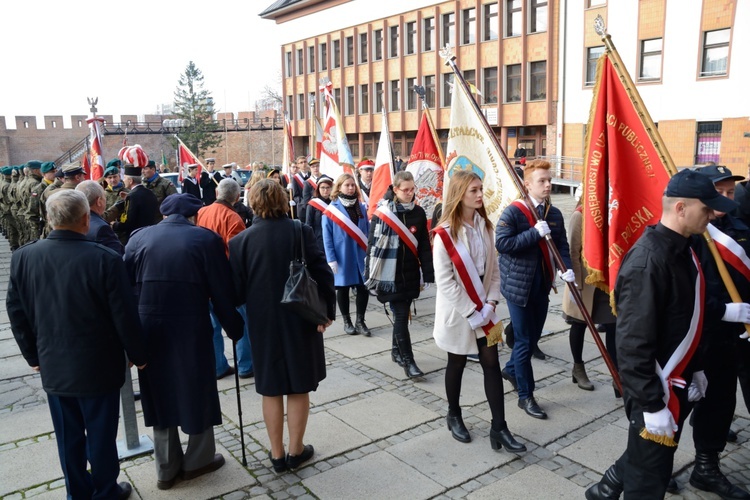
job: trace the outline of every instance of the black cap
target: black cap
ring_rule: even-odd
[[[709,177],[713,183],[719,182],[725,180],[742,181],[746,178],[738,175],[734,175],[729,168],[719,165],[710,165],[712,166],[697,167],[696,171]]]
[[[135,177],[141,176],[142,172],[142,167],[138,167],[131,164],[126,164],[124,167],[124,175],[128,176]]]
[[[692,170],[684,169],[673,176],[670,180],[665,191],[665,195],[669,197],[698,199],[711,209],[725,213],[730,212],[738,206],[735,202],[718,193],[709,177]]]

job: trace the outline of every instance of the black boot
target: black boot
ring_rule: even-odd
[[[423,377],[424,373],[419,369],[415,362],[409,333],[408,330],[403,332],[399,331],[399,332],[394,331],[394,335],[401,357],[406,376],[411,379],[412,378]]]
[[[696,452],[696,459],[694,468],[689,481],[691,485],[701,490],[715,493],[724,499],[750,499],[750,493],[736,486],[731,484],[724,474],[720,471],[718,453],[714,452]]]
[[[369,337],[371,336],[371,332],[365,323],[364,314],[359,314],[358,312],[355,325],[356,333]]]
[[[621,478],[617,476],[615,465],[612,465],[605,473],[600,482],[587,489],[585,493],[585,498],[588,500],[615,500],[619,498],[623,490],[623,483]]]
[[[457,411],[451,411],[450,409],[446,418],[448,428],[451,432],[453,438],[464,443],[468,443],[472,440],[469,431],[467,430],[463,421],[460,409]]]
[[[515,453],[519,453],[527,451],[526,446],[516,441],[506,426],[503,430],[496,430],[491,427],[490,434],[490,441],[492,449],[496,451],[503,447],[509,452]]]
[[[346,334],[351,335],[355,335],[359,333],[355,328],[351,320],[350,315],[346,314],[342,314],[344,325],[344,330]]]
[[[391,353],[392,361],[396,363],[400,366],[402,367],[404,366],[404,362],[399,351],[398,345],[396,341],[395,337],[393,337],[392,344],[392,348]]]

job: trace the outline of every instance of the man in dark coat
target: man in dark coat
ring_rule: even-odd
[[[68,498],[126,499],[133,490],[128,482],[118,483],[119,465],[116,442],[119,411],[119,391],[125,380],[126,352],[130,361],[143,369],[146,359],[134,296],[120,255],[86,238],[89,224],[89,206],[83,193],[72,190],[59,190],[47,200],[48,219],[53,229],[47,238],[24,246],[13,253],[7,297],[7,309],[13,333],[24,357],[30,366],[41,373],[42,385],[48,397]],[[55,304],[53,315],[41,304]],[[91,465],[91,474],[87,470],[87,460]]]
[[[118,201],[115,205],[122,204],[122,214],[119,220],[114,222],[113,228],[125,245],[133,232],[139,228],[156,224],[159,220],[155,217],[159,212],[159,203],[153,192],[141,184],[141,168],[130,165],[126,165],[124,169],[125,175],[124,179],[125,187],[130,190],[125,200]]]
[[[224,464],[224,456],[215,453],[213,426],[222,423],[215,374],[213,331],[209,314],[209,297],[213,303],[215,313],[230,338],[237,341],[244,334],[244,323],[235,308],[236,300],[231,286],[232,277],[223,242],[217,234],[207,229],[194,226],[195,216],[203,203],[191,194],[175,194],[167,197],[161,206],[161,213],[167,217],[159,224],[141,229],[133,233],[126,248],[124,260],[132,283],[136,286],[141,321],[153,362],[141,375],[140,382],[145,424],[153,427],[158,489],[170,489],[181,471],[183,479],[191,479],[215,470]],[[183,456],[178,428],[190,436],[187,451]]]
[[[91,240],[96,242],[113,250],[120,255],[124,255],[124,247],[108,223],[104,220],[103,215],[106,205],[106,194],[104,189],[97,181],[87,180],[76,186],[76,190],[83,192],[86,197],[90,207],[90,221],[89,230],[86,236]]]

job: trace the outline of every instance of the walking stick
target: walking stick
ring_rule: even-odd
[[[243,426],[241,402],[240,396],[239,375],[236,341],[232,341],[232,345],[233,349],[234,367],[235,382],[236,390],[239,421],[239,425],[242,453],[242,465],[246,467],[247,465]]]

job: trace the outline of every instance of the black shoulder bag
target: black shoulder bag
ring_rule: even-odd
[[[281,303],[285,309],[293,312],[308,322],[318,325],[323,325],[328,323],[326,303],[320,298],[317,282],[310,275],[306,263],[304,238],[300,221],[294,220],[293,258],[290,263],[290,273],[285,285]]]

